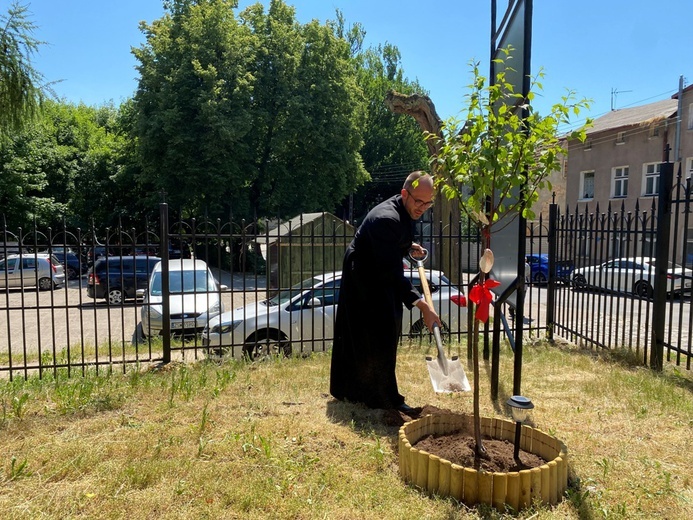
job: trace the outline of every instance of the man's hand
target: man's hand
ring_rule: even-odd
[[[422,313],[425,324],[429,331],[433,332],[434,324],[438,324],[438,326],[442,328],[442,323],[439,317],[434,308],[427,303],[424,299],[421,299],[416,302],[417,309],[418,307]]]
[[[424,260],[427,256],[428,253],[426,249],[421,246],[421,245],[416,243],[412,243],[409,252],[410,257],[415,260]]]

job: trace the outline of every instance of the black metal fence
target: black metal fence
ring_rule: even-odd
[[[355,231],[352,225],[328,213],[305,214],[286,222],[268,221],[254,223],[198,219],[168,223],[168,206],[162,203],[159,223],[144,223],[142,229],[119,227],[102,230],[39,229],[2,231],[0,245],[0,372],[11,378],[50,373],[83,374],[89,369],[125,371],[128,364],[168,362],[172,359],[196,359],[221,355],[244,359],[276,354],[304,355],[329,349],[332,339],[332,325],[337,299],[343,254]],[[456,272],[454,284],[432,260],[426,272],[434,301],[444,320],[444,335],[457,341],[464,340],[467,320],[462,271]],[[477,235],[466,237],[444,235],[447,227],[426,225],[419,228],[419,240],[434,249],[440,243],[455,244],[456,257],[478,257]],[[214,287],[196,288],[191,295],[164,285],[185,285],[184,274],[169,267],[184,261],[203,260],[215,280]],[[16,267],[11,261],[35,263],[38,257],[47,255],[72,273],[50,290],[39,288],[37,271]],[[406,312],[402,338],[430,339],[417,309]],[[160,258],[163,286],[154,288],[150,271]],[[417,268],[406,269],[414,285],[421,287]],[[196,303],[182,301],[192,295]]]
[[[280,353],[300,356],[330,348],[342,255],[355,229],[330,213],[305,214],[286,222],[227,222],[194,219],[168,224],[168,207],[162,203],[159,223],[144,223],[142,229],[70,230],[4,230],[0,247],[1,263],[10,258],[37,259],[39,251],[54,255],[72,275],[52,290],[40,290],[36,270],[17,273],[0,264],[0,374],[13,378],[52,373],[82,374],[88,369],[125,371],[128,364],[167,362],[173,359],[197,359],[220,355],[251,358]],[[669,295],[656,292],[658,275],[661,289],[674,282],[665,269],[652,268],[646,275],[650,288],[635,287],[639,275],[629,270],[630,279],[623,287],[603,269],[591,285],[580,277],[582,270],[622,257],[654,256],[686,262],[689,256],[687,237],[691,189],[690,180],[678,180],[672,191],[671,214],[662,217],[654,200],[647,210],[583,210],[561,215],[554,204],[549,217],[527,225],[526,253],[548,263],[528,272],[522,316],[524,337],[557,336],[597,348],[628,348],[640,354],[645,365],[658,366],[657,351],[663,352],[667,361],[691,369],[691,292],[685,290]],[[418,226],[418,240],[432,252],[427,275],[450,344],[461,350],[467,344],[468,317],[465,294],[477,270],[480,247],[476,230],[457,223],[427,223]],[[189,308],[175,309],[184,295],[175,296],[167,285],[172,281],[183,286],[183,274],[168,272],[170,260],[203,260],[217,282],[194,296],[198,302],[194,313]],[[149,284],[150,272],[141,273],[135,263],[123,261],[131,255],[162,259],[162,296]],[[430,341],[417,310],[405,313],[403,339]],[[501,307],[495,317],[501,320],[509,338],[515,329],[516,309]],[[662,240],[661,222],[669,219],[672,240]],[[417,268],[406,269],[414,284],[419,284]],[[488,359],[490,335],[487,327],[483,348]],[[680,282],[689,288],[691,279],[687,270]],[[104,272],[93,267],[106,264]],[[151,324],[160,318],[159,329]]]
[[[570,284],[557,284],[552,291],[556,300],[551,320],[553,332],[569,340],[600,348],[628,348],[639,354],[644,364],[660,369],[664,359],[691,370],[693,355],[691,347],[692,318],[690,310],[693,274],[691,270],[693,231],[690,217],[691,179],[683,179],[680,167],[674,180],[670,164],[663,164],[660,179],[660,197],[647,200],[647,207],[642,208],[637,203],[632,211],[626,211],[624,203],[615,208],[610,205],[603,213],[598,206],[592,210],[588,207],[561,215],[552,220],[558,257],[573,259],[576,268],[571,275]]]

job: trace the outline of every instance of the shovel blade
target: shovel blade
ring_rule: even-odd
[[[471,387],[459,359],[447,360],[447,376],[444,372],[438,359],[427,357],[426,360],[432,385],[436,393],[445,393],[466,392],[471,391]]]

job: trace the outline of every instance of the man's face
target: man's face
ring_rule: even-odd
[[[434,189],[432,185],[424,182],[421,182],[414,186],[408,189],[402,189],[401,193],[404,202],[405,208],[410,216],[414,220],[418,220],[433,204]]]

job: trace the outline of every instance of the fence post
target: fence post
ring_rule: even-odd
[[[554,324],[555,320],[554,313],[555,305],[556,271],[557,273],[556,265],[557,245],[556,241],[557,237],[556,229],[558,213],[558,204],[552,203],[549,207],[548,246],[549,265],[547,297],[546,323],[549,341],[553,341]]]
[[[168,206],[166,202],[160,203],[160,237],[160,253],[162,268],[161,272],[162,280],[162,317],[163,321],[162,325],[163,345],[163,363],[170,363],[171,359],[171,340],[170,317],[170,294],[169,271],[169,239]]]
[[[669,260],[669,253],[671,218],[671,194],[673,179],[673,164],[669,162],[667,157],[667,162],[661,164],[659,179],[659,192],[657,212],[657,236],[655,252],[656,268],[654,283],[654,290],[651,351],[650,356],[650,368],[657,370],[663,370],[663,357],[666,314],[667,288],[667,271]]]

